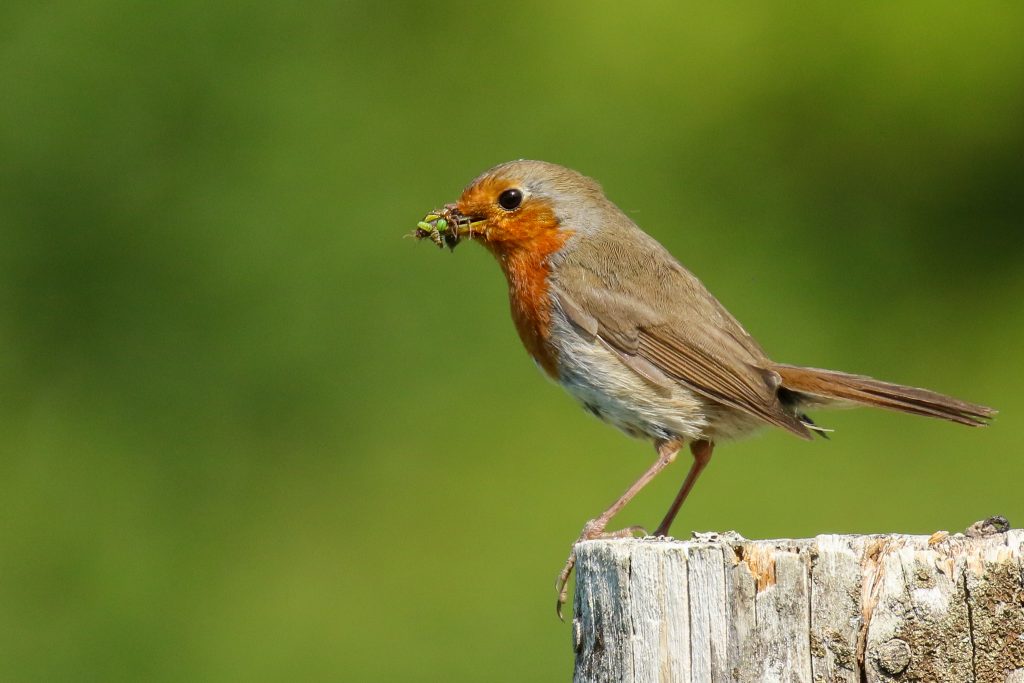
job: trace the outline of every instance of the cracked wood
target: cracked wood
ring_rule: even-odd
[[[823,535],[812,539],[751,541],[734,534],[704,534],[689,542],[661,539],[589,541],[578,545],[574,627],[576,682],[598,681],[711,683],[724,682],[890,683],[916,681],[1024,681],[1024,569],[1022,561],[1023,530],[968,536],[962,534],[850,536]]]

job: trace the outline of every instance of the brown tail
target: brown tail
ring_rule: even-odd
[[[809,402],[825,404],[836,401],[845,401],[947,420],[969,426],[985,426],[997,411],[988,407],[963,401],[932,391],[884,382],[868,377],[821,369],[776,364],[770,368],[781,376],[782,387],[796,393]]]

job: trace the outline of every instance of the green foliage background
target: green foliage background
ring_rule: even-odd
[[[508,158],[543,158],[599,178],[611,197],[693,269],[779,360],[868,373],[989,403],[1003,411],[993,427],[982,431],[867,410],[817,416],[838,431],[831,442],[803,443],[781,432],[722,448],[681,516],[675,531],[736,529],[750,537],[957,529],[994,512],[1024,524],[1022,440],[1024,316],[1024,7],[1014,3],[743,4],[617,3],[134,3],[88,0],[76,3],[5,2],[0,9],[0,675],[3,681],[567,680],[571,669],[570,628],[554,619],[553,579],[579,529],[647,466],[654,452],[588,417],[532,367],[509,322],[502,276],[485,251],[468,244],[452,255],[401,238],[426,211],[454,198],[475,174]],[[621,523],[655,525],[685,472],[677,465],[623,513]]]

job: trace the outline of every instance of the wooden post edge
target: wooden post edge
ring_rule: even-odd
[[[1005,520],[995,518],[971,527],[966,534],[821,536],[810,539],[748,540],[736,534],[698,534],[690,541],[657,538],[587,541],[577,546],[573,631],[576,683],[595,681],[713,683],[721,682],[758,683],[765,681],[868,683],[926,681],[1024,683],[1024,530],[1007,530]]]

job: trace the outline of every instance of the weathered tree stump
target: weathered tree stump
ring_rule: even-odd
[[[926,681],[1024,683],[1024,530],[1005,531],[1005,520],[993,519],[962,534],[845,536],[825,535],[810,539],[749,541],[736,534],[699,534],[691,541],[660,539],[589,541],[577,547],[574,637],[576,681],[784,682],[862,682]]]

